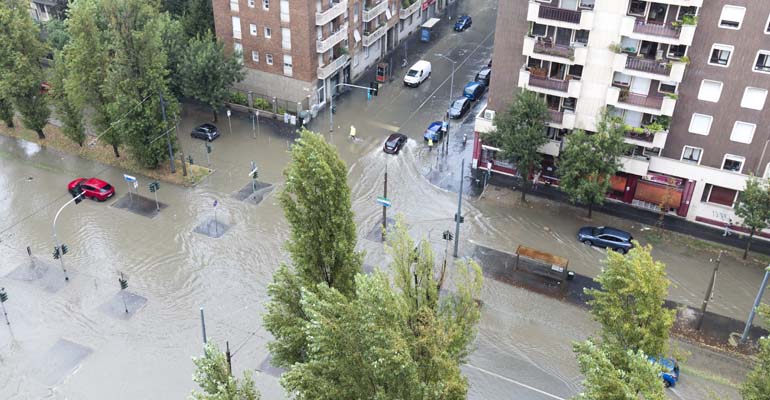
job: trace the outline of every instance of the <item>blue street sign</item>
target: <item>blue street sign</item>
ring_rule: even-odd
[[[216,200],[214,200],[213,205],[213,207],[217,207],[218,203],[218,201]]]
[[[129,176],[131,175],[124,174],[123,176],[125,181],[129,183],[132,183],[137,181],[137,179],[133,176]]]
[[[376,199],[376,203],[383,205],[381,206],[389,207],[392,205],[391,200],[387,198],[380,196]]]

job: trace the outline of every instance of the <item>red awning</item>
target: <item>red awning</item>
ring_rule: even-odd
[[[625,192],[626,185],[627,181],[627,177],[614,175],[610,178],[610,188],[615,191],[622,192],[620,193]]]
[[[668,208],[678,208],[681,202],[682,194],[681,189],[670,186],[656,184],[640,180],[637,185],[634,197],[636,199],[658,205],[665,203]]]

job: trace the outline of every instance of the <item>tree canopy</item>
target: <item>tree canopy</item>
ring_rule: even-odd
[[[742,225],[750,229],[750,234],[743,255],[743,259],[746,259],[755,233],[768,227],[768,219],[770,219],[770,191],[766,180],[754,177],[750,177],[746,183],[746,187],[740,195],[738,204],[735,210],[735,215],[742,219]]]
[[[740,389],[743,400],[770,400],[770,337],[764,337],[759,339],[759,349],[756,357],[756,361],[753,369],[747,376]],[[760,312],[770,323],[770,306],[763,305]]]
[[[242,378],[238,380],[231,375],[230,367],[224,354],[210,341],[204,348],[204,356],[197,358],[192,358],[196,368],[192,378],[202,389],[202,393],[193,392],[190,399],[199,400],[260,400],[260,395],[256,388],[250,371],[245,371]]]

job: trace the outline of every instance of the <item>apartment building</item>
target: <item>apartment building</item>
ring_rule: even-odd
[[[54,18],[54,8],[58,6],[57,1],[55,0],[35,0],[30,2],[31,7],[30,12],[33,18],[37,21],[42,22],[46,22],[53,18]]]
[[[770,2],[739,0],[612,0],[522,0],[499,3],[494,55],[494,75],[488,106],[477,119],[473,167],[477,171],[516,175],[516,166],[494,158],[498,149],[483,144],[479,134],[491,130],[495,111],[506,109],[518,87],[538,93],[551,111],[546,133],[550,141],[540,149],[544,156],[542,179],[558,185],[557,159],[572,129],[595,130],[598,114],[607,107],[624,121],[629,152],[622,159],[622,171],[612,178],[609,197],[635,206],[658,210],[662,203],[672,213],[702,223],[722,226],[731,221],[737,223],[733,208],[749,174],[770,176],[768,146],[770,131],[765,101],[770,84]]]
[[[231,0],[213,2],[216,35],[228,48],[241,53],[247,77],[238,84],[239,88],[265,96],[296,102],[304,109],[323,107],[330,97],[336,85],[354,81],[369,68],[384,60],[386,55],[426,20],[438,11],[441,4],[435,0]]]

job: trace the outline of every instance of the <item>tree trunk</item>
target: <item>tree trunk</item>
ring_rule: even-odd
[[[527,179],[523,179],[521,190],[521,201],[525,203],[526,201],[526,193],[528,189],[528,185],[529,181]]]
[[[212,107],[213,118],[213,122],[217,122],[218,121],[218,117],[216,108],[214,107]]]
[[[592,211],[593,203],[591,202],[589,202],[588,207],[588,216],[587,216],[590,220],[592,217]]]
[[[112,144],[114,154],[117,159],[118,157],[119,159],[120,155],[119,151],[118,146],[113,144],[113,146]]]
[[[180,158],[182,166],[183,176],[186,177],[187,175],[187,168],[184,156],[184,153],[180,145]]]
[[[42,129],[37,129],[36,131],[38,135],[39,139],[44,140],[42,139],[46,139],[46,137]]]
[[[752,228],[750,232],[750,235],[747,241],[747,243],[743,256],[743,260],[746,260],[747,258],[748,253],[750,249],[751,243],[756,229],[754,228]]]

